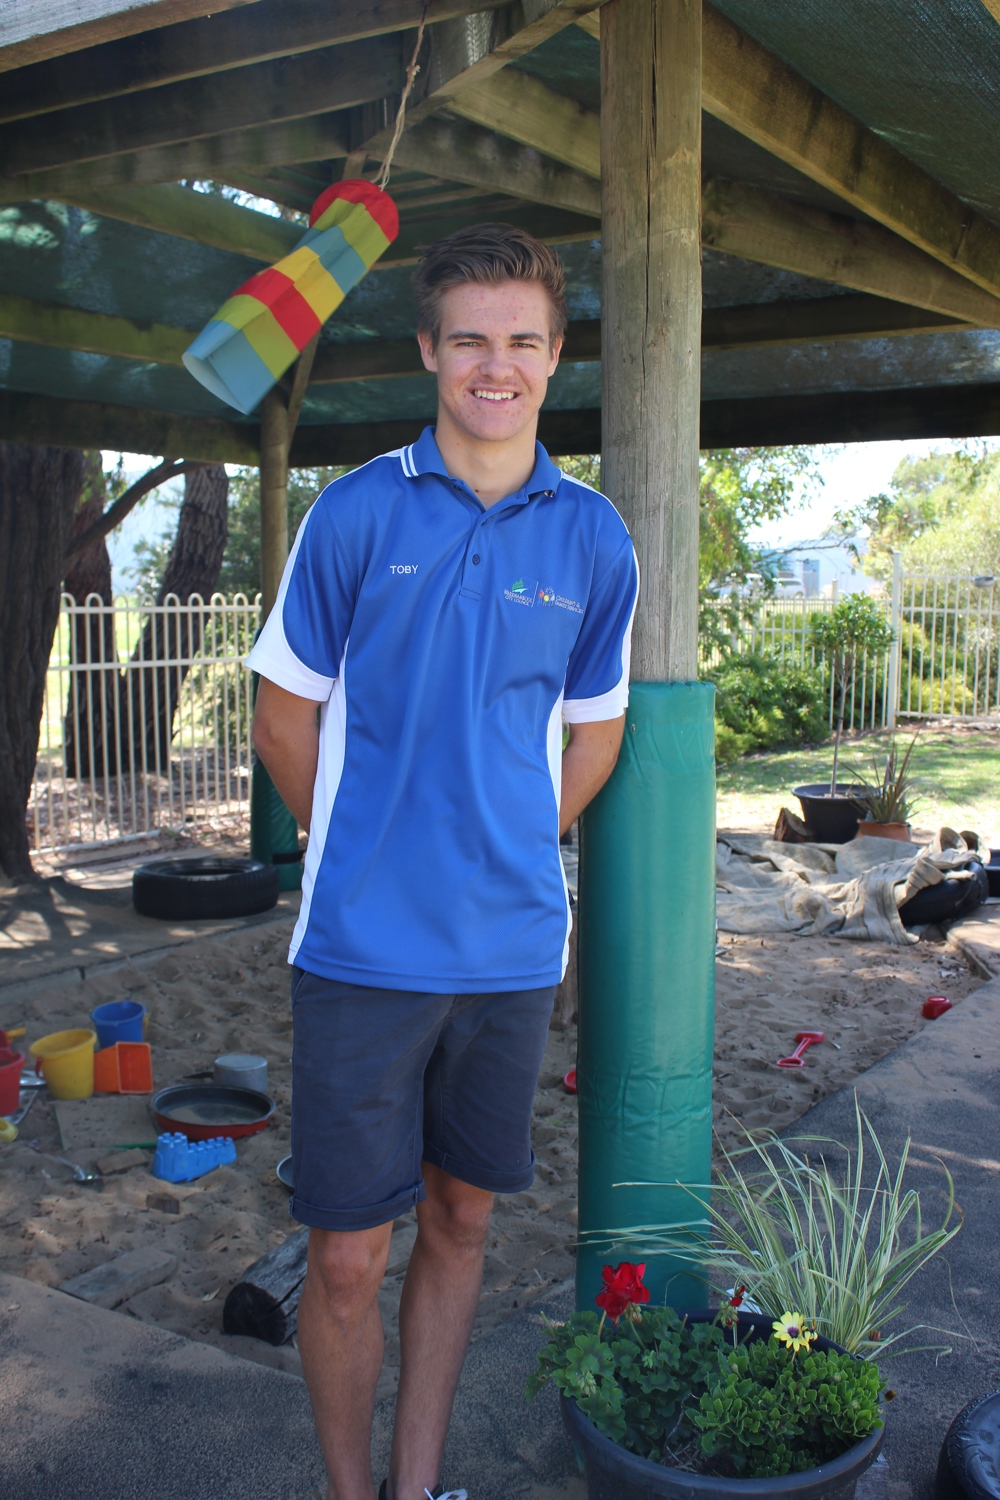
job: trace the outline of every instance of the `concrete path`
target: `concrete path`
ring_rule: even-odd
[[[325,1493],[322,1466],[303,1380],[163,1331],[18,1278],[0,1275],[0,1500],[298,1500],[316,1500]],[[522,1391],[542,1337],[537,1306],[526,1319],[501,1326],[473,1345],[464,1372],[445,1463],[445,1484],[466,1486],[474,1500],[506,1500],[529,1495],[538,1500],[584,1500],[584,1491],[550,1391],[527,1407]],[[378,1479],[386,1472],[394,1402],[385,1400],[376,1411],[373,1458]],[[572,1295],[567,1289],[547,1304],[551,1316],[566,1316]]]
[[[942,1164],[951,1172],[964,1225],[956,1239],[918,1275],[905,1294],[908,1308],[893,1328],[921,1323],[933,1325],[913,1337],[912,1343],[950,1348],[951,1353],[916,1353],[885,1361],[883,1366],[897,1397],[888,1408],[885,1453],[889,1462],[887,1500],[931,1500],[937,1455],[951,1419],[970,1401],[1000,1387],[1000,980],[992,980],[861,1076],[856,1083],[857,1096],[893,1163],[909,1134],[913,1142],[909,1184],[920,1191],[925,1228],[940,1223],[945,1205],[946,1182]],[[810,1133],[850,1144],[855,1133],[854,1090],[844,1089],[824,1100],[786,1132],[787,1139]]]

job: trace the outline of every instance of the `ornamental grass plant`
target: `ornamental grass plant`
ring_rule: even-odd
[[[817,1335],[797,1312],[785,1312],[763,1339],[738,1323],[742,1289],[722,1305],[714,1321],[692,1321],[668,1307],[648,1307],[649,1294],[641,1279],[646,1266],[626,1263],[603,1269],[604,1289],[595,1299],[603,1313],[580,1312],[561,1325],[547,1323],[551,1341],[539,1352],[537,1369],[527,1385],[529,1399],[551,1379],[603,1435],[642,1458],[691,1472],[765,1479],[805,1471],[839,1456],[880,1428],[879,1397],[883,1385],[876,1365],[833,1350],[813,1350]]]
[[[960,1232],[951,1173],[941,1164],[947,1187],[943,1219],[937,1228],[925,1228],[919,1192],[903,1186],[912,1140],[908,1137],[893,1170],[874,1128],[855,1097],[856,1139],[854,1150],[822,1137],[799,1137],[794,1146],[771,1131],[759,1139],[745,1131],[747,1145],[731,1152],[722,1147],[723,1164],[711,1186],[706,1222],[705,1186],[686,1189],[696,1198],[704,1237],[700,1239],[698,1226],[681,1236],[673,1229],[648,1226],[613,1233],[616,1242],[664,1250],[707,1270],[711,1281],[720,1286],[744,1285],[752,1302],[773,1316],[779,1308],[799,1308],[814,1329],[854,1354],[882,1353],[928,1325],[918,1323],[889,1334],[886,1327],[906,1311],[902,1295],[911,1279]],[[835,1171],[821,1153],[828,1147],[844,1157],[843,1166]],[[813,1158],[800,1148],[816,1147]]]

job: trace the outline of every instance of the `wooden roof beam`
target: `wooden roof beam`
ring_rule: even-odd
[[[217,418],[201,418],[106,403],[75,401],[2,389],[0,393],[0,440],[137,452],[172,458],[257,465],[259,457],[259,430],[256,423],[236,423]]]
[[[317,5],[315,0],[261,0],[248,10],[212,6],[211,14],[97,45],[17,69],[5,82],[0,99],[0,123],[23,118],[289,55],[363,39],[417,26],[421,12],[412,0],[355,0],[349,5]],[[499,7],[505,0],[431,0],[426,16],[429,24]]]
[[[403,133],[394,158],[396,163],[487,190],[503,192],[511,196],[600,218],[600,184],[592,177],[554,161],[550,155],[495,132],[441,115],[427,119]]]
[[[527,73],[508,69],[457,95],[448,102],[450,112],[489,131],[497,132],[524,145],[544,149],[546,156],[600,181],[600,118],[599,114],[558,93]]]
[[[995,297],[883,227],[816,209],[783,197],[718,180],[704,185],[702,237],[703,245],[749,260],[777,267],[985,327],[1000,327],[1000,297]]]
[[[766,263],[988,327],[1000,326],[1000,295],[993,295],[904,238],[880,226],[800,205],[790,199],[729,183],[715,182],[705,201],[708,222],[703,243],[753,261]],[[448,105],[492,130],[545,153],[572,156],[572,168],[584,177],[600,178],[599,117],[535,80],[510,71],[487,79]],[[420,158],[415,150],[408,159],[415,166]]]
[[[398,89],[402,75],[400,39],[391,37],[357,42],[170,85],[149,93],[130,94],[0,127],[0,168],[5,176],[29,173],[254,126],[265,126],[378,99]]]
[[[19,0],[15,5],[8,4],[0,17],[0,72],[9,70],[155,28],[255,3],[255,0]]]
[[[705,0],[703,11],[703,109],[782,160],[994,296],[1000,296],[1000,232],[972,208],[735,25]],[[600,36],[597,11],[577,20],[590,35]],[[986,0],[990,7],[1000,9],[1000,0]]]
[[[345,157],[348,153],[346,120],[342,111],[333,112],[233,131],[130,153],[126,153],[40,172],[23,173],[7,179],[0,178],[0,203],[22,202],[37,197],[77,203],[90,191],[203,179],[230,182],[230,173]]]
[[[969,325],[883,299],[864,296],[845,296],[704,310],[702,349],[732,349],[891,336],[965,328]],[[0,337],[34,344],[180,368],[183,356],[198,330],[127,319],[10,294],[0,294]],[[323,345],[316,353],[310,384],[338,384],[360,380],[389,379],[425,373],[415,337],[338,345]],[[600,361],[601,353],[601,325],[599,319],[570,322],[562,357],[568,363]]]

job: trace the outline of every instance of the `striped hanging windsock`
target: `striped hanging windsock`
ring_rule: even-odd
[[[244,413],[251,413],[344,299],[395,239],[399,228],[397,207],[385,191],[362,179],[350,179],[331,186],[315,201],[310,216],[310,228],[293,251],[270,268],[250,277],[222,306],[183,355],[184,365],[208,390]]]

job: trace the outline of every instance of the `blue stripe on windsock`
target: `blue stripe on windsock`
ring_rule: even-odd
[[[318,257],[324,267],[337,283],[345,294],[364,277],[369,269],[362,258],[349,243],[338,225],[333,225],[324,230],[310,229],[299,244],[309,247]]]
[[[182,357],[185,365],[200,383],[222,400],[249,415],[275,383],[274,376],[249,342],[244,332],[227,323],[212,319]]]

